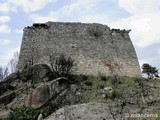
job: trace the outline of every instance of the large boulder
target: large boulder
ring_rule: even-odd
[[[19,75],[19,74],[20,73],[17,72],[13,73],[8,76],[1,82],[0,83],[0,96],[6,92],[14,90],[18,87],[19,87],[19,86],[21,82],[18,81]]]
[[[113,116],[112,115],[108,106],[108,104],[104,103],[89,103],[87,104],[82,104],[78,105],[66,106],[58,110],[46,118],[45,120],[114,120]]]
[[[41,85],[37,87],[37,88],[32,91],[32,93],[25,97],[24,101],[24,105],[26,106],[30,106],[34,108],[38,108],[42,106],[44,104],[49,100],[50,92],[49,86],[45,84],[41,84]]]
[[[22,102],[23,102],[22,104],[26,106],[31,106],[31,107],[36,109],[41,107],[51,99],[56,97],[57,95],[61,95],[65,94],[65,92],[68,87],[69,83],[67,79],[62,77],[60,78],[58,78],[54,80],[48,82],[42,83],[34,89],[33,90],[30,94],[26,96]]]
[[[52,72],[48,65],[44,64],[37,64],[35,65],[31,68],[33,80],[37,80],[48,81],[52,75]]]
[[[1,104],[6,105],[12,102],[12,101],[16,96],[15,92],[11,92],[2,96],[0,96],[0,106]]]
[[[4,81],[9,82],[11,82],[19,78],[19,72],[14,72],[16,73],[12,73],[4,79]]]
[[[2,119],[7,120],[7,118],[9,118],[11,114],[12,111],[9,109],[6,110],[5,108],[4,110],[0,110],[0,120]]]
[[[52,79],[53,74],[49,66],[45,64],[36,64],[32,66],[28,66],[21,72],[21,76],[20,74],[22,80],[25,81],[29,81],[29,80],[33,83],[45,82],[50,80],[51,77]]]

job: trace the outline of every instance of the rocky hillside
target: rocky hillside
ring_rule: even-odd
[[[47,65],[43,64],[38,64],[31,67],[20,72],[14,73],[7,77],[4,81],[0,83],[0,120],[44,120],[42,119],[49,120],[115,120],[130,119],[137,120],[137,118],[140,120],[146,119],[149,120],[160,120],[160,80],[152,80],[141,78],[136,78],[122,77],[114,76],[110,77],[100,74],[98,76],[86,75],[76,75],[71,74],[65,77],[56,77],[51,69]],[[149,115],[154,114],[151,116],[141,116],[145,114]],[[139,117],[135,115],[142,115]]]

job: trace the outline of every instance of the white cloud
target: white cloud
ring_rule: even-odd
[[[23,29],[17,29],[14,31],[18,34],[23,34]]]
[[[8,16],[0,16],[0,23],[6,23],[10,21],[12,19]]]
[[[72,0],[72,3],[63,7],[61,10],[61,13],[68,15],[71,15],[73,13],[79,13],[77,12],[81,13],[83,11],[89,10],[90,9],[96,5],[96,2],[103,1],[101,0],[73,0],[75,1]]]
[[[38,22],[55,21],[59,21],[57,20],[66,21],[70,21],[87,22],[95,22],[106,23],[105,20],[109,21],[108,20],[108,19],[105,15],[98,13],[93,13],[95,12],[93,8],[95,7],[98,2],[105,1],[103,0],[71,0],[71,3],[64,6],[56,11],[52,11],[47,15],[43,16],[35,14],[30,15],[30,19],[34,22]]]
[[[0,45],[4,46],[8,46],[11,42],[10,40],[6,39],[0,39]]]
[[[8,33],[12,30],[9,29],[11,28],[6,25],[0,25],[0,33]]]
[[[90,15],[86,14],[88,15],[82,17],[82,18],[79,19],[79,21],[87,23],[99,23],[104,24],[109,23],[110,19],[106,16],[102,14],[98,14]]]
[[[154,55],[151,54],[150,57],[146,58],[143,58],[139,60],[140,66],[141,66],[145,63],[147,63],[151,65],[160,69],[160,63],[159,65],[160,57],[160,49],[156,49],[158,50],[156,52],[155,49],[153,49],[156,54]],[[145,53],[144,52],[144,54],[145,54]]]
[[[0,12],[16,12],[18,7],[22,8],[25,12],[29,13],[30,12],[34,12],[42,9],[46,7],[45,6],[49,4],[50,3],[52,3],[56,1],[57,0],[6,0],[1,3],[0,4]]]
[[[0,66],[7,66],[7,65],[11,59],[12,59],[15,52],[19,52],[20,51],[20,47],[16,47],[11,49],[10,49],[6,51],[4,51],[4,54],[0,56],[1,57],[0,62]]]
[[[9,3],[5,2],[4,3],[0,3],[0,12],[11,12],[9,11],[15,12],[16,11],[15,7],[11,6]]]
[[[35,23],[42,23],[50,21],[58,21],[58,14],[54,12],[50,12],[48,15],[44,16],[36,15],[37,14],[30,15],[30,19]]]
[[[160,57],[160,49],[159,50],[158,48],[157,53]]]
[[[158,0],[118,0],[119,2],[119,6],[124,9],[133,14],[144,14],[153,13],[159,10],[160,8],[160,1]]]
[[[9,6],[13,5],[17,7],[21,7],[25,12],[33,12],[43,9],[47,4],[57,1],[55,0],[7,0],[7,4],[8,3],[11,5]]]
[[[139,32],[148,32],[150,29],[151,28],[149,24],[150,19],[148,18],[142,18],[138,19],[136,21],[136,19],[132,21],[131,20],[131,24],[133,27],[135,29]]]
[[[15,47],[17,48],[10,49],[3,58],[7,61],[11,60],[12,59],[15,52],[19,52],[20,51],[20,47]]]

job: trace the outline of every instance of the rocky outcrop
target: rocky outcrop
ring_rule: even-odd
[[[0,110],[0,119],[5,119],[5,120],[10,116],[12,111],[9,109],[8,110],[4,109],[2,110]]]
[[[0,97],[0,106],[2,104],[6,105],[10,103],[11,101],[12,103],[12,101],[16,96],[15,92],[12,92],[5,95],[1,96]]]
[[[24,81],[31,81],[32,84],[35,84],[39,82],[45,82],[50,80],[51,77],[52,79],[53,74],[51,70],[48,66],[49,65],[43,64],[36,64],[32,66],[29,65],[25,67],[27,68],[23,69],[23,72],[22,70],[21,74],[20,78]]]
[[[35,65],[31,68],[32,74],[33,79],[36,80],[49,81],[49,80],[51,77],[53,73],[52,72],[48,65],[44,64],[37,64]]]
[[[34,88],[31,87],[31,88],[22,89],[21,87],[20,92],[9,92],[0,96],[0,107],[3,107],[1,108],[0,109],[0,116],[4,118],[8,118],[11,112],[13,112],[9,109],[16,109],[16,108],[21,106],[32,107],[33,109],[37,109],[41,107],[51,100],[53,100],[57,98],[58,97],[62,98],[61,97],[66,94],[67,90],[68,90],[69,82],[66,78],[62,77],[55,79],[48,82],[41,83],[37,86]]]
[[[31,106],[31,107],[36,109],[41,107],[48,101],[54,97],[58,96],[57,95],[62,93],[65,94],[65,92],[64,92],[67,88],[68,85],[66,84],[68,80],[66,78],[60,77],[62,78],[58,78],[49,82],[43,83],[42,83],[34,89],[33,90],[30,94],[25,97],[22,104],[26,106]],[[64,85],[62,81],[64,81],[65,84]]]
[[[11,82],[16,80],[17,78],[18,80],[19,74],[20,73],[16,72],[14,73],[13,73],[6,77],[4,80],[5,82],[7,79],[8,83],[10,81]]]
[[[113,116],[112,115],[108,106],[108,104],[104,103],[92,103],[88,104],[84,104],[68,106],[62,108],[58,110],[54,113],[45,119],[46,120],[114,120]]]
[[[37,109],[41,107],[46,104],[46,103],[52,99],[54,99],[58,96],[60,95],[63,96],[67,90],[70,83],[66,78],[62,77],[55,79],[53,77],[53,73],[49,67],[45,64],[37,64],[35,65],[26,67],[22,72],[17,72],[12,74],[5,78],[3,82],[0,82],[0,119],[2,115],[4,119],[5,118],[9,117],[10,113],[18,107],[24,106],[28,107],[32,107],[33,109]]]
[[[24,100],[23,104],[26,106],[30,106],[34,108],[39,108],[40,107],[48,101],[50,93],[49,86],[44,84],[42,84],[40,85],[32,91],[29,95],[24,98]]]
[[[17,72],[15,73],[13,73],[8,76],[1,82],[0,83],[0,96],[5,93],[5,92],[15,90],[18,86],[19,88],[22,82],[19,81],[18,76],[19,78],[19,73]]]
[[[43,120],[43,117],[41,113],[38,117],[38,120]]]
[[[21,79],[24,74],[22,73],[17,73],[13,74],[4,81],[0,83],[0,100],[0,118],[7,118],[11,115],[14,115],[14,119],[21,120],[23,119],[30,120],[33,118],[33,120],[47,118],[44,120],[122,120],[120,119],[128,120],[125,116],[126,113],[130,114],[133,113],[156,113],[160,112],[160,93],[160,81],[154,81],[146,79],[140,78],[136,78],[120,77],[116,76],[112,77],[106,77],[102,80],[102,76],[93,76],[77,75],[73,75],[67,78],[61,77],[54,79],[51,74],[52,74],[50,68],[45,65],[37,64],[38,65],[31,66],[27,71],[25,75],[30,76],[29,78],[24,81]],[[33,76],[37,76],[37,79],[33,79],[32,80]],[[26,119],[26,114],[30,118]],[[20,118],[16,119],[18,115]]]

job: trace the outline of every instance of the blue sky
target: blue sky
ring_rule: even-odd
[[[19,51],[22,39],[23,31],[23,27],[30,26],[34,23],[41,23],[49,21],[73,22],[96,23],[100,23],[105,24],[112,28],[123,29],[131,29],[130,36],[133,43],[135,47],[138,57],[140,65],[144,63],[148,63],[160,69],[160,32],[159,28],[160,14],[160,0],[0,0],[0,61],[1,66],[7,65],[8,61],[12,58],[12,56],[15,51]]]

